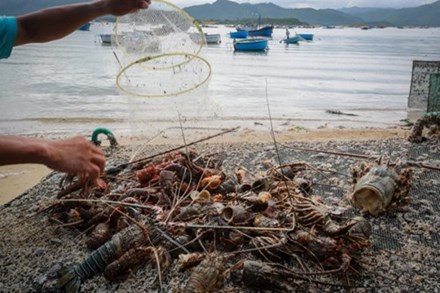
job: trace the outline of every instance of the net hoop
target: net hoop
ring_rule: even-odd
[[[198,56],[202,50],[202,49],[206,43],[206,38],[202,28],[197,21],[186,12],[174,4],[164,0],[152,0],[152,3],[156,2],[158,3],[162,3],[171,7],[178,11],[182,15],[190,21],[195,27],[200,35],[199,42],[199,47],[195,53],[187,53],[185,52],[188,56],[192,55],[193,56]],[[114,39],[116,47],[122,46],[119,40],[119,26],[121,17],[117,17],[114,29]],[[182,62],[182,63],[174,65],[168,67],[164,67],[161,69],[168,69],[180,66],[186,63],[191,62],[191,57],[190,59]],[[184,52],[175,53],[176,54],[184,54]],[[152,68],[144,68],[148,70]],[[154,68],[157,69],[159,68]]]
[[[136,97],[147,97],[151,98],[166,97],[178,95],[186,93],[195,89],[201,86],[206,83],[209,79],[211,75],[211,66],[209,62],[204,58],[200,56],[194,54],[186,53],[165,53],[154,56],[149,56],[141,58],[127,65],[121,69],[118,73],[116,77],[116,84],[118,89],[127,94]],[[193,60],[197,59],[202,62],[206,65],[208,69],[208,73],[205,79],[201,81],[193,86],[179,91],[161,94],[150,95],[148,94],[142,94],[127,90],[120,84],[120,80],[123,73],[133,66],[154,60],[160,58],[172,57],[173,56],[191,57],[188,60]],[[171,68],[178,67],[176,65],[168,67]],[[188,62],[182,62],[180,65],[188,63]],[[164,68],[159,68],[160,70],[164,70]]]

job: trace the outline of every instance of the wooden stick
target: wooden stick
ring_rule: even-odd
[[[332,151],[321,150],[309,148],[294,147],[286,145],[287,144],[282,144],[284,147],[296,150],[314,152],[321,153],[332,154],[341,156],[345,156],[358,158],[369,159],[377,159],[374,157],[368,156],[366,155],[349,153]]]
[[[127,166],[149,160],[158,156],[160,156],[180,149],[185,148],[210,139],[235,131],[241,127],[235,127],[233,128],[227,129],[221,132],[201,139],[191,142],[187,144],[176,147],[156,154],[143,158],[130,162],[118,165],[115,169],[120,168],[126,168]]]

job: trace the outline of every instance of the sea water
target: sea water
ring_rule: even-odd
[[[269,40],[269,50],[263,53],[235,52],[229,34],[234,28],[223,26],[204,28],[205,33],[220,33],[222,43],[206,46],[202,56],[211,64],[212,74],[205,90],[179,97],[159,98],[144,98],[133,107],[133,99],[116,90],[115,77],[120,67],[111,47],[100,42],[98,34],[111,32],[112,24],[93,24],[90,31],[77,31],[63,39],[43,44],[32,44],[16,47],[9,59],[0,60],[0,134],[38,135],[56,135],[89,134],[95,127],[106,127],[119,133],[130,130],[141,121],[159,127],[172,127],[193,121],[195,126],[214,127],[223,125],[238,126],[245,124],[268,123],[269,117],[276,125],[285,125],[286,121],[306,127],[324,125],[328,127],[390,126],[407,117],[407,107],[413,60],[440,60],[440,28],[393,28],[362,30],[358,28],[299,28],[290,30],[291,36],[295,33],[314,33],[314,41],[287,45],[281,42],[285,35],[285,29],[274,29],[273,38]],[[337,110],[354,116],[329,114],[326,110]]]

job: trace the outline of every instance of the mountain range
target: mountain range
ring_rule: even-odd
[[[416,26],[433,26],[437,27],[440,26],[440,0],[433,3],[411,8],[394,9],[380,8],[358,8],[356,7],[339,10],[343,12],[363,19],[370,22],[386,21],[399,26],[409,25]]]
[[[251,4],[247,3],[240,4],[229,0],[218,0],[211,4],[196,5],[183,9],[196,19],[200,21],[213,20],[225,20],[263,17],[266,18],[295,18],[302,22],[314,25],[350,25],[383,24],[401,26],[440,26],[440,1],[412,8],[395,9],[377,8],[361,8],[355,7],[343,9],[324,9],[302,8],[295,9],[283,8],[272,3]]]
[[[433,3],[411,8],[394,9],[390,8],[363,8],[355,7],[339,9],[324,9],[302,8],[294,9],[281,7],[272,3],[262,3],[256,4],[244,3],[240,4],[229,0],[218,0],[211,4],[205,4],[186,7],[184,10],[200,22],[211,20],[218,22],[235,20],[264,18],[269,19],[297,19],[299,23],[306,23],[312,25],[370,25],[381,24],[401,26],[429,26],[440,27],[440,0]],[[89,0],[43,0],[39,1],[23,0],[16,0],[12,1],[0,1],[0,15],[21,15],[33,11],[52,6],[83,2],[89,2]]]

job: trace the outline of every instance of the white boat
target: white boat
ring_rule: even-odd
[[[100,34],[100,37],[103,44],[111,44],[111,34]]]
[[[205,37],[207,44],[217,44],[221,43],[221,35],[219,34],[209,34],[205,33]]]

